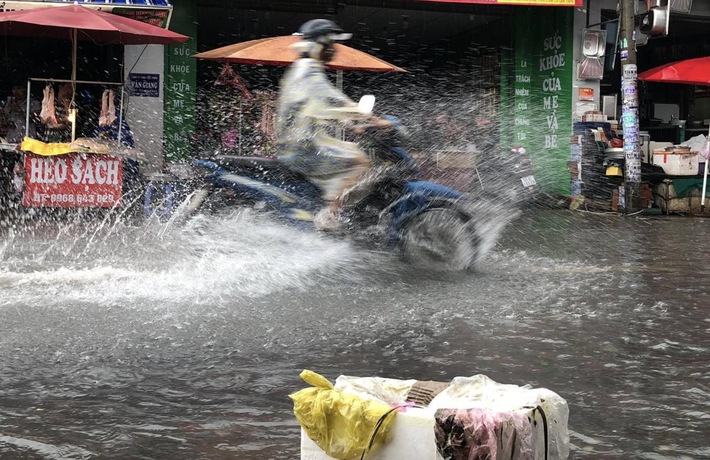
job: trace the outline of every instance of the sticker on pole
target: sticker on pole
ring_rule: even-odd
[[[105,155],[90,155],[74,154],[46,157],[31,154],[27,154],[25,160],[25,188],[23,196],[23,205],[27,207],[112,207],[121,205],[122,193],[122,159]]]
[[[635,64],[627,64],[623,66],[623,78],[626,79],[633,79],[637,78],[637,65]]]

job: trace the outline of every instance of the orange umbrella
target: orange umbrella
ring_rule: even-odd
[[[234,44],[192,56],[199,59],[213,60],[243,64],[255,64],[277,66],[290,66],[298,57],[297,53],[289,46],[301,40],[299,36],[281,36],[269,38],[260,39]],[[328,68],[335,70],[351,70],[381,72],[407,72],[401,68],[363,52],[340,44],[335,44],[335,58],[327,64]]]

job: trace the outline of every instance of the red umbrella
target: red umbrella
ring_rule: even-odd
[[[60,6],[0,13],[0,33],[7,35],[71,39],[75,30],[79,39],[92,41],[102,44],[122,44],[126,45],[149,44],[177,44],[186,41],[190,38],[146,23],[121,16],[92,9],[79,5]]]
[[[639,74],[638,79],[643,81],[673,83],[696,85],[710,85],[710,57],[702,57],[663,65]]]
[[[122,44],[126,45],[149,44],[177,44],[187,41],[189,37],[135,20],[77,5],[62,6],[0,13],[0,34],[5,35],[71,39],[73,43],[73,60],[72,81],[76,76],[76,43],[78,39],[93,41],[100,44]]]
[[[701,58],[691,59],[664,65],[647,71],[640,74],[638,78],[644,81],[673,83],[696,85],[710,85],[710,56]],[[701,211],[704,210],[705,197],[706,193],[708,173],[710,159],[706,159],[704,171],[703,189],[701,203]]]

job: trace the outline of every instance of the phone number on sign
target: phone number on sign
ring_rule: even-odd
[[[102,204],[115,203],[116,201],[114,196],[109,194],[99,195],[84,195],[62,194],[42,194],[35,192],[33,196],[33,201],[37,203],[45,203],[48,199],[50,203],[55,204],[63,203],[68,204],[80,204],[84,203],[95,204]]]

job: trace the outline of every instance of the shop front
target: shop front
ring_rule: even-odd
[[[2,208],[6,210],[10,201],[20,201],[24,207],[117,207],[126,205],[126,190],[136,178],[139,165],[145,167],[162,154],[162,149],[156,155],[150,148],[162,143],[163,125],[155,121],[163,94],[163,44],[183,42],[187,37],[167,31],[172,15],[172,6],[167,2],[153,2],[149,5],[129,5],[106,2],[83,2],[81,6],[63,2],[2,2],[0,14],[0,38],[8,51],[4,57],[4,76],[0,90],[4,92],[0,132],[3,166]],[[162,55],[158,65],[145,57],[156,50]]]
[[[534,176],[544,192],[570,195],[570,183],[567,165],[569,158],[569,139],[572,121],[574,78],[574,10],[567,8],[549,8],[521,7],[515,10],[515,33],[513,47],[508,60],[510,64],[504,68],[502,93],[506,96],[505,113],[503,120],[502,144],[525,149],[533,161]]]
[[[582,204],[589,210],[625,211],[627,174],[625,145],[638,142],[641,168],[633,182],[641,181],[641,210],[651,213],[701,213],[703,176],[710,109],[707,80],[684,81],[688,84],[673,84],[661,76],[657,79],[652,69],[688,59],[704,58],[710,55],[710,43],[706,31],[710,21],[710,6],[705,2],[674,2],[671,6],[667,30],[646,33],[637,25],[636,35],[637,66],[624,72],[620,59],[625,53],[620,33],[616,0],[590,0],[590,15],[575,32],[586,36],[578,40],[581,45],[595,45],[601,55],[588,57],[582,46],[574,46],[580,62],[586,59],[599,61],[598,71],[590,71],[590,67],[574,70],[575,83],[570,164],[571,190],[574,206]],[[637,114],[622,109],[622,104],[636,98],[638,102]],[[625,139],[623,125],[639,125],[638,131]],[[638,19],[643,18],[647,12],[644,3],[638,11]],[[702,71],[703,66],[696,62],[692,70]],[[629,83],[637,74],[638,86]],[[679,72],[673,71],[673,78],[680,78]]]
[[[86,80],[126,81],[125,123],[129,124],[134,146],[143,156],[142,171],[151,176],[151,195],[163,202],[173,184],[159,184],[167,163],[171,175],[166,180],[187,175],[186,161],[205,152],[235,152],[248,141],[245,130],[253,131],[255,152],[259,151],[270,116],[261,116],[263,103],[272,102],[283,70],[241,65],[233,67],[241,83],[232,88],[246,101],[253,95],[258,103],[240,105],[227,117],[211,96],[226,91],[218,82],[224,65],[201,62],[190,57],[196,53],[255,38],[292,34],[307,19],[329,16],[356,34],[351,45],[408,70],[408,74],[372,76],[357,72],[344,74],[344,90],[354,98],[370,93],[378,94],[378,107],[402,118],[416,130],[420,159],[428,172],[455,187],[469,190],[471,183],[481,179],[475,171],[484,154],[471,155],[464,143],[483,138],[492,139],[506,150],[522,146],[534,160],[535,176],[546,191],[569,194],[569,140],[577,83],[573,70],[580,33],[578,21],[580,0],[532,0],[462,1],[404,0],[384,4],[370,0],[341,2],[336,9],[314,2],[305,4],[277,1],[268,6],[258,2],[201,0],[176,4],[152,2],[151,6],[97,3],[93,7],[152,23],[194,37],[179,45],[138,45],[103,47],[89,62],[105,62],[106,71],[99,65],[83,70]],[[8,8],[45,6],[48,2],[5,2]],[[79,55],[90,56],[89,44],[80,44]],[[33,99],[40,102],[42,86],[32,89]],[[67,68],[67,61],[52,63],[52,69]],[[54,73],[43,70],[42,79]]]
[[[378,109],[397,116],[413,129],[415,141],[412,147],[425,170],[438,181],[471,192],[486,182],[482,168],[475,167],[489,160],[493,182],[501,175],[500,151],[491,152],[501,145],[508,151],[522,146],[532,157],[545,190],[569,194],[570,182],[568,170],[573,98],[576,82],[573,77],[575,33],[581,0],[535,1],[500,0],[496,1],[462,1],[406,0],[389,2],[365,1],[343,1],[335,9],[312,2],[274,2],[268,8],[255,2],[200,2],[199,17],[200,28],[198,50],[205,51],[249,40],[291,34],[304,22],[315,17],[327,17],[341,24],[355,35],[349,45],[406,69],[408,74],[383,74],[373,78],[361,73],[345,73],[343,83],[344,91],[353,98],[370,93],[377,95]],[[206,96],[206,104],[198,104],[198,138],[210,144],[204,150],[234,152],[239,143],[215,130],[215,125],[204,122],[216,109]],[[248,90],[276,89],[283,71],[240,65],[235,68]],[[211,94],[221,69],[219,65],[198,61],[198,85],[204,95]],[[479,148],[475,153],[468,146],[483,139],[493,139],[496,147]],[[235,114],[231,122],[234,127],[253,114]],[[540,67],[541,52],[551,62]]]

